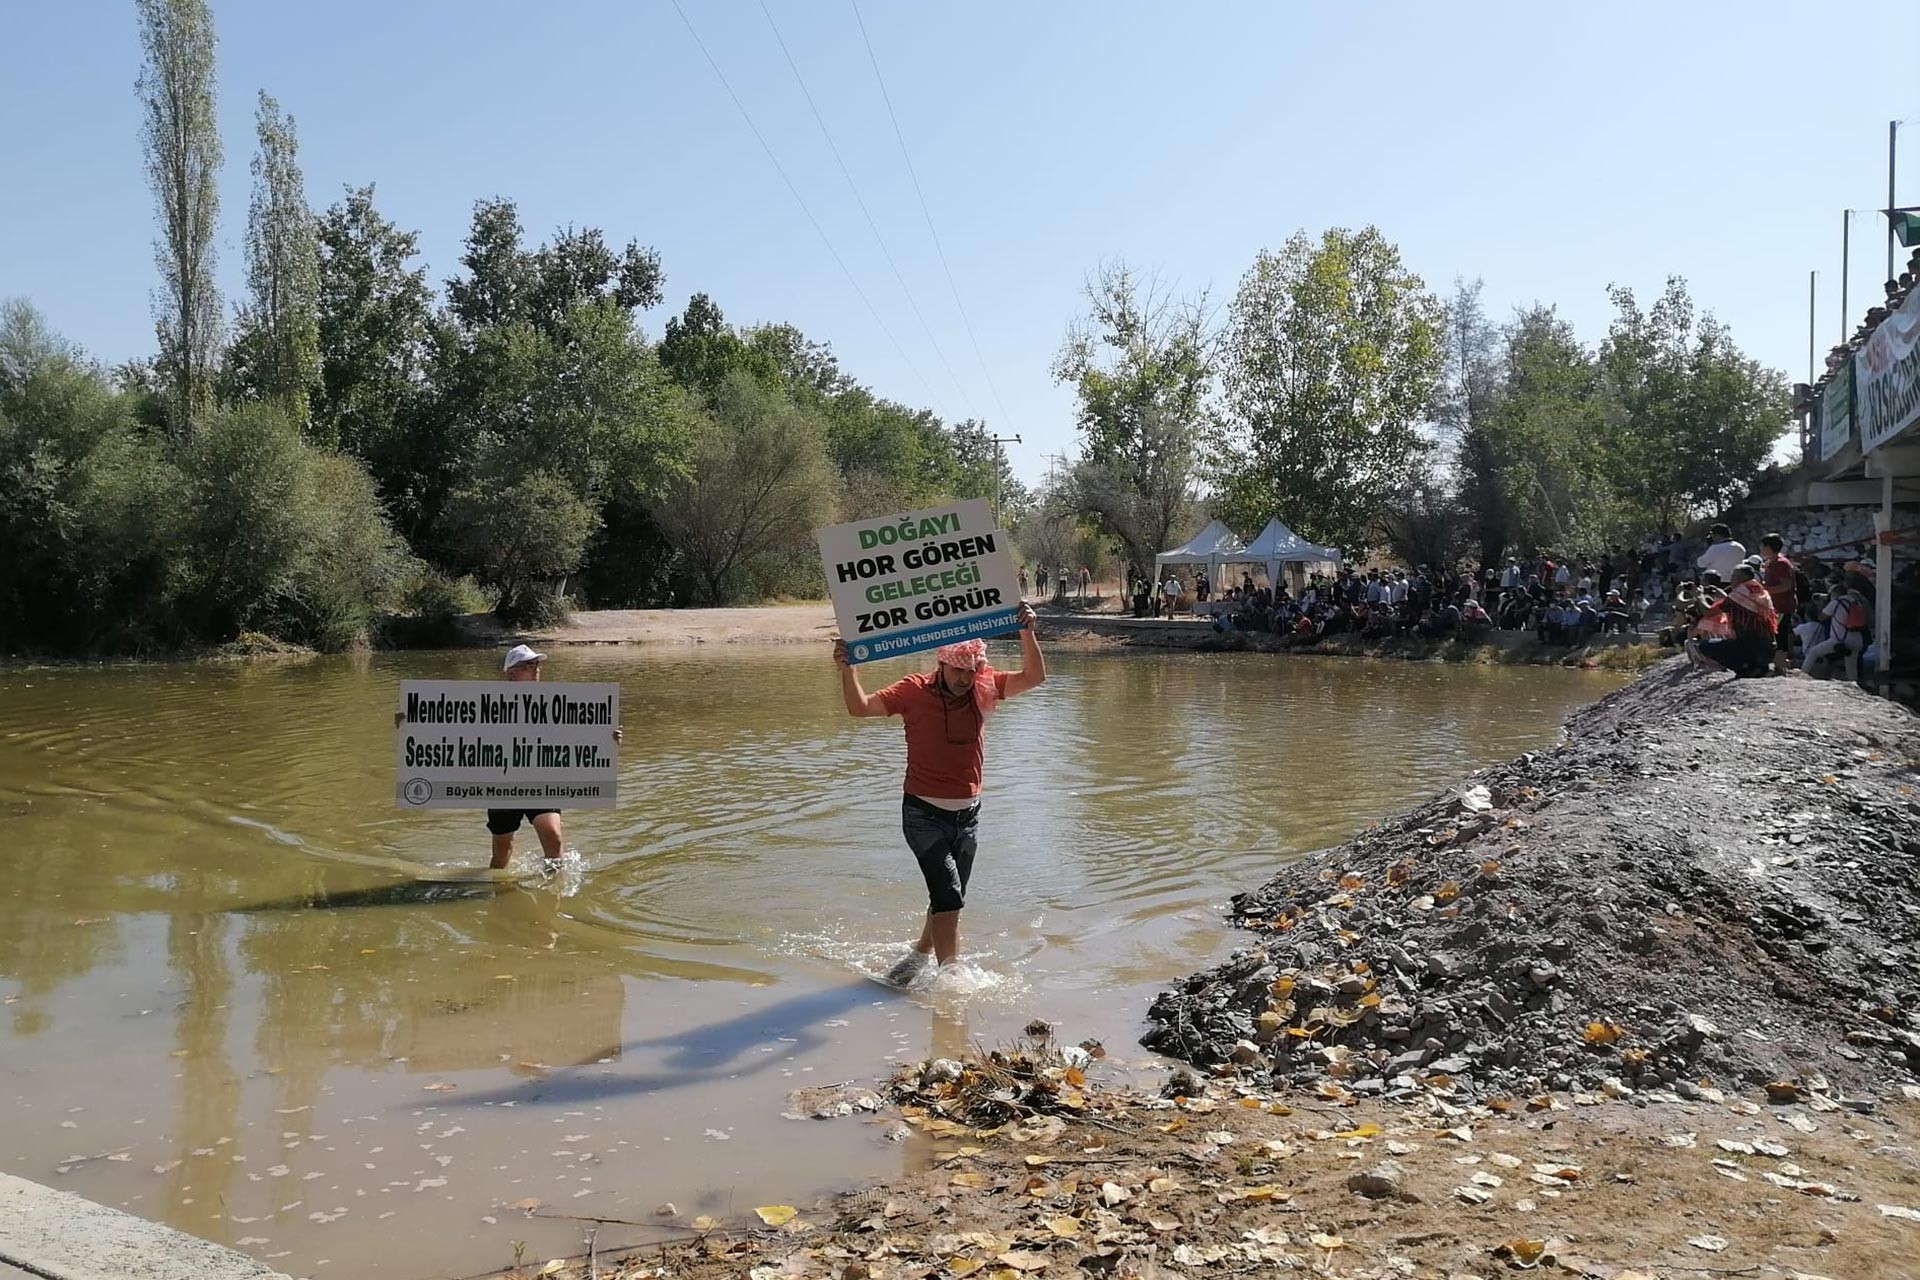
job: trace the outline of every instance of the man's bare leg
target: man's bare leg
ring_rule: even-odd
[[[491,860],[490,865],[492,869],[505,869],[511,864],[514,847],[514,837],[512,833],[492,835],[491,844]]]
[[[540,840],[544,857],[550,862],[557,862],[562,858],[564,849],[564,830],[559,812],[549,812],[535,816],[531,821],[535,832]]]
[[[922,937],[922,943],[916,950],[932,950],[939,964],[943,966],[953,963],[958,956],[958,924],[960,911],[929,913]]]

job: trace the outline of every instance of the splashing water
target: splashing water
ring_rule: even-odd
[[[930,962],[902,991],[938,1007],[976,1003],[1013,1004],[1031,990],[1017,971],[1004,967],[1006,963],[996,952],[986,949],[963,955],[950,965],[940,966]],[[851,969],[865,978],[884,982],[886,973],[908,952],[912,941],[874,941],[870,934],[856,936],[843,925],[832,931],[784,935],[773,945],[777,954],[826,960]]]
[[[529,870],[537,877],[538,887],[559,897],[569,898],[578,894],[585,885],[588,863],[576,848],[569,846],[563,850],[561,857],[553,862],[541,857],[532,858],[534,864]]]

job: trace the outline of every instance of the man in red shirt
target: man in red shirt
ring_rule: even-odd
[[[988,666],[984,642],[967,640],[938,649],[935,672],[910,675],[871,695],[865,693],[842,640],[834,644],[846,708],[853,717],[902,717],[908,750],[903,802],[903,831],[927,885],[930,906],[922,932],[912,951],[888,972],[887,980],[903,986],[913,981],[932,954],[942,966],[952,963],[958,955],[958,922],[976,850],[986,722],[999,703],[1042,684],[1046,666],[1033,631],[1034,611],[1023,603],[1018,616],[1023,656],[1022,670],[1002,673]]]
[[[1783,551],[1784,541],[1780,533],[1769,533],[1761,539],[1761,582],[1771,597],[1780,621],[1776,641],[1777,655],[1774,659],[1776,670],[1787,670],[1791,664],[1792,629],[1795,624],[1798,605],[1797,569]]]

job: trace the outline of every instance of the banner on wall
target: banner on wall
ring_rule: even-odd
[[[1869,453],[1920,419],[1920,288],[1910,291],[1899,309],[1876,328],[1855,357],[1854,391],[1855,411],[1859,419],[1861,450]]]
[[[1852,433],[1853,425],[1853,363],[1850,357],[1832,376],[1822,393],[1819,410],[1820,415],[1819,458],[1824,461],[1832,457],[1845,446]]]

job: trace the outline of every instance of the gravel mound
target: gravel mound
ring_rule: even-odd
[[[1572,717],[1563,744],[1476,774],[1459,788],[1342,845],[1310,855],[1231,903],[1230,919],[1258,941],[1155,999],[1143,1045],[1206,1067],[1348,1094],[1397,1096],[1439,1083],[1469,1097],[1534,1096],[1549,1090],[1699,1096],[1701,1089],[1770,1086],[1773,1096],[1847,1101],[1860,1108],[1920,1076],[1920,717],[1849,686],[1794,677],[1739,681],[1692,671],[1677,659]]]

